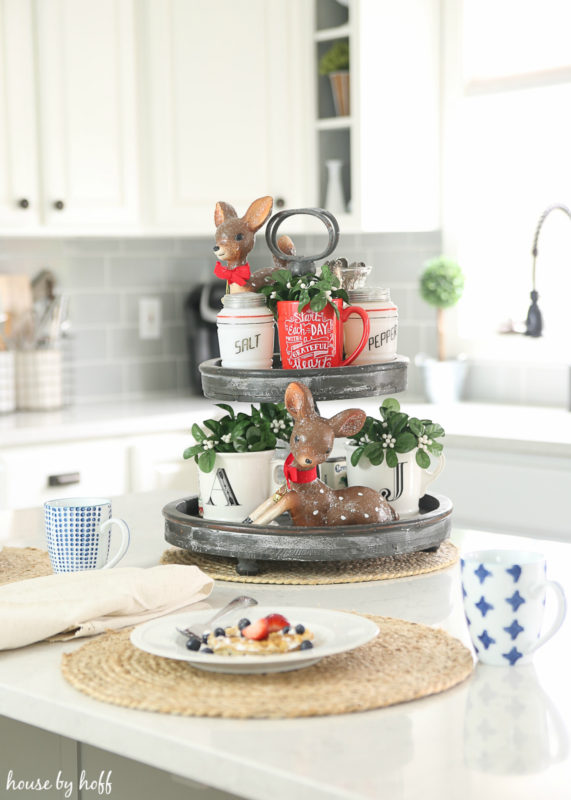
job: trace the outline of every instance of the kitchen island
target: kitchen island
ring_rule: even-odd
[[[236,720],[181,717],[137,711],[98,702],[76,691],[60,675],[61,654],[82,646],[83,642],[36,645],[0,654],[0,712],[2,716],[0,770],[2,797],[65,797],[64,792],[25,792],[6,787],[10,768],[16,775],[20,766],[10,764],[24,729],[15,720],[55,734],[58,763],[26,756],[25,778],[55,779],[58,769],[75,779],[73,798],[99,797],[96,789],[77,792],[82,768],[93,780],[112,771],[110,796],[117,800],[146,799],[246,797],[255,800],[325,800],[422,799],[492,798],[531,800],[541,796],[554,800],[571,797],[571,763],[566,720],[571,720],[571,695],[568,678],[570,620],[566,621],[557,636],[537,653],[533,666],[510,669],[477,666],[472,678],[443,694],[375,711],[327,717],[280,720]],[[470,645],[462,609],[458,565],[444,570],[410,578],[358,584],[315,586],[270,586],[217,582],[207,604],[217,607],[241,592],[253,595],[263,604],[312,606],[392,616],[443,628]],[[168,492],[117,497],[113,502],[113,515],[125,518],[132,529],[132,544],[123,566],[154,566],[165,548],[161,507],[175,498]],[[451,539],[464,551],[486,547],[520,548],[546,553],[549,577],[561,582],[571,597],[571,547],[565,543],[455,529]],[[0,513],[0,544],[12,546],[44,546],[42,514],[39,508]],[[131,759],[141,765],[121,772],[122,759]],[[548,595],[547,616],[552,612]]]

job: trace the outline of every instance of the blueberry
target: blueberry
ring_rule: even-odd
[[[251,624],[250,620],[246,618],[241,618],[237,626],[240,631]]]
[[[209,632],[205,632],[202,636],[202,643],[206,644],[208,640],[209,634],[210,636]]]
[[[282,629],[282,633],[285,634],[289,633],[291,629],[290,625],[286,626]]]
[[[300,650],[305,650],[313,648],[313,643],[309,640],[303,640],[300,645]]]
[[[187,649],[188,649],[192,651],[196,651],[200,649],[201,643],[200,639],[199,639],[195,637],[191,637],[187,640],[186,645]]]
[[[212,654],[213,652],[213,650],[212,649],[208,647],[203,647],[200,652],[203,653],[208,654]]]
[[[297,624],[295,627],[295,632],[298,634],[303,634],[305,631],[305,627],[301,624]]]
[[[216,637],[225,636],[226,634],[225,629],[220,627],[219,627],[214,630],[214,636]]]

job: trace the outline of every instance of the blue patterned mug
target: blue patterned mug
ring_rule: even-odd
[[[464,554],[461,559],[462,588],[465,614],[471,638],[479,660],[486,664],[497,666],[511,666],[528,663],[532,660],[533,653],[557,632],[565,618],[566,610],[566,600],[561,584],[546,579],[546,562],[541,554],[532,552],[501,550],[484,550]],[[556,617],[549,630],[541,634],[547,588],[552,588],[558,604]]]
[[[108,499],[92,498],[53,499],[44,503],[45,526],[49,555],[52,567],[55,573],[114,567],[124,555],[128,548],[130,540],[129,528],[123,520],[111,517],[111,503]],[[116,524],[123,536],[118,553],[109,561],[111,537],[111,527]]]

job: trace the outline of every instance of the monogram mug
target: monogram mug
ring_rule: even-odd
[[[44,503],[45,528],[49,555],[52,567],[55,573],[110,568],[116,565],[127,551],[130,541],[130,534],[128,526],[123,520],[112,517],[110,500],[97,498],[73,498],[51,500]],[[115,525],[121,533],[121,543],[118,551],[110,560],[111,530]]]
[[[396,467],[388,467],[385,460],[381,465],[372,465],[367,458],[362,456],[357,465],[351,465],[351,455],[355,448],[353,443],[347,442],[346,446],[347,458],[347,480],[349,486],[365,486],[380,492],[400,516],[413,515],[419,513],[419,501],[425,494],[429,484],[435,480],[441,472],[445,465],[445,458],[443,454],[435,458],[431,457],[431,466],[427,469],[420,468],[416,461],[416,450],[398,455],[398,463]]]

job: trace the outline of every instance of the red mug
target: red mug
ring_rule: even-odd
[[[338,318],[329,302],[320,312],[313,312],[308,304],[298,312],[298,301],[278,301],[278,330],[282,368],[287,369],[318,369],[331,367],[348,366],[359,355],[367,343],[369,334],[369,317],[365,310],[357,306],[350,306],[344,309],[342,299],[333,299],[339,313]],[[363,334],[355,351],[343,360],[343,324],[352,313],[358,314],[363,322]]]

